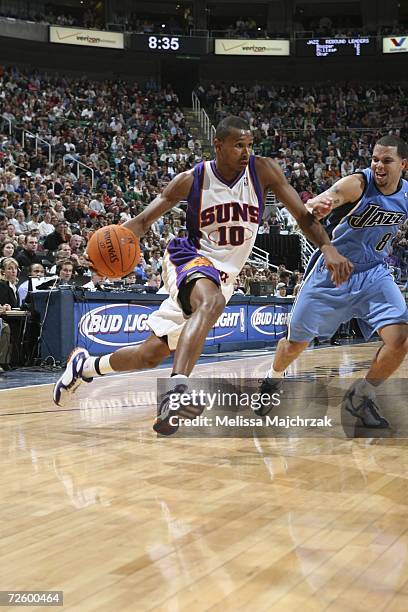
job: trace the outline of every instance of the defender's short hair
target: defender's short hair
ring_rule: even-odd
[[[250,131],[250,127],[248,122],[240,117],[236,116],[228,116],[219,122],[219,124],[217,125],[215,137],[220,140],[224,139],[230,134],[231,130],[236,129],[241,130]]]
[[[376,145],[397,147],[398,156],[404,159],[408,159],[408,146],[406,142],[401,138],[395,135],[387,135],[380,138],[376,143]]]

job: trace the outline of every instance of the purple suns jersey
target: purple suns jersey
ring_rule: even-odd
[[[193,170],[193,184],[187,199],[188,203],[186,222],[189,242],[194,244],[198,254],[208,259],[223,274],[223,280],[228,282],[238,275],[249,256],[254,245],[263,212],[263,193],[255,169],[255,156],[252,154],[248,164],[234,180],[228,183],[218,174],[215,161],[200,162]]]

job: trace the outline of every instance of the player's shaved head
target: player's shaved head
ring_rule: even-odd
[[[240,130],[246,132],[250,131],[250,127],[248,122],[240,117],[236,116],[228,116],[219,122],[216,129],[216,133],[215,137],[220,140],[227,138],[231,131],[235,129]]]

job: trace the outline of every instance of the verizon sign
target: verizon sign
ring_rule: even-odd
[[[215,39],[215,54],[223,55],[260,56],[289,56],[289,40],[281,40],[259,39],[250,40],[246,39]]]
[[[124,49],[124,37],[123,33],[95,30],[90,30],[78,28],[70,28],[54,26],[50,26],[50,42],[54,43],[76,45],[91,47],[95,47],[119,49]]]

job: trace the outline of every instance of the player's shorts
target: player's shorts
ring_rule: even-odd
[[[156,336],[161,337],[167,336],[167,342],[170,350],[175,350],[181,333],[189,316],[181,302],[179,294],[180,290],[190,277],[194,278],[205,277],[210,279],[220,287],[227,303],[233,294],[234,286],[233,279],[229,279],[228,284],[221,282],[219,270],[215,268],[211,261],[199,254],[191,242],[185,239],[174,239],[169,244],[166,250],[162,266],[162,277],[165,288],[170,297],[163,301],[159,309],[151,314],[147,321],[147,325]]]
[[[309,342],[315,337],[330,338],[342,323],[356,317],[365,340],[381,328],[389,324],[408,323],[408,311],[405,301],[388,268],[384,264],[366,265],[356,265],[353,273],[347,282],[336,288],[332,282],[330,273],[324,264],[321,256],[301,287],[291,313],[287,339],[299,342]]]

